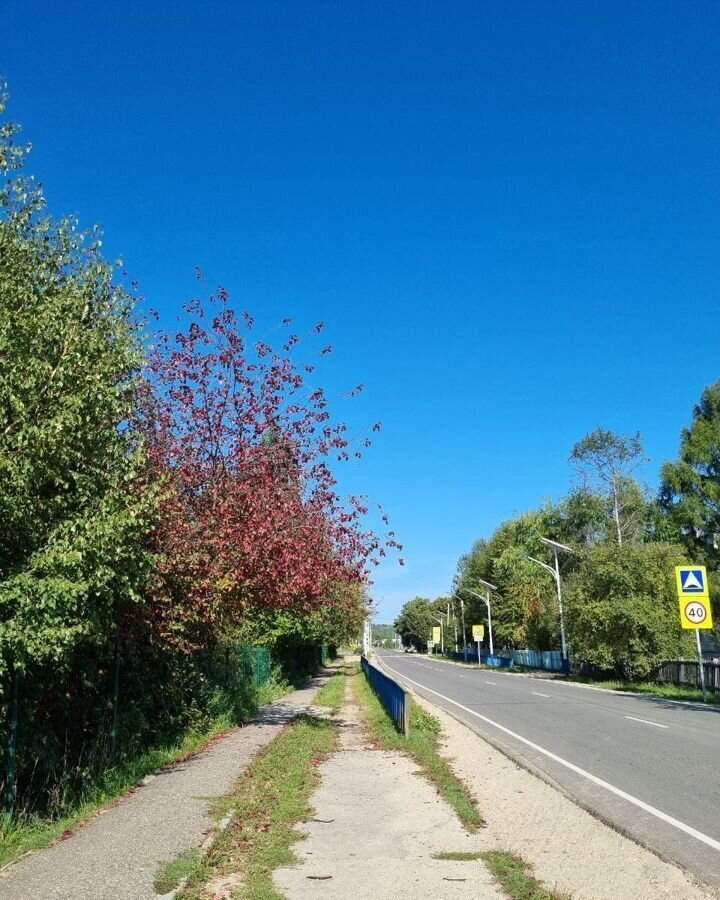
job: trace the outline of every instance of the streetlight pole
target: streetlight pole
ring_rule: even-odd
[[[484,602],[487,608],[489,637],[490,655],[494,656],[493,634],[492,627],[491,605],[490,598],[490,592],[498,589],[494,585],[481,579],[477,579],[479,583],[485,587],[486,592],[484,596],[468,588],[463,587],[460,590],[467,592],[480,599]]]
[[[462,636],[464,660],[467,663],[467,645],[465,624],[464,607],[464,602],[461,596],[460,598],[461,612]]]
[[[569,664],[564,620],[559,563],[559,552],[573,553],[572,548],[546,538],[539,538],[543,544],[552,548],[554,556],[554,567],[532,557],[527,554],[522,554],[528,559],[539,565],[551,574],[555,581],[558,599],[561,635],[561,649],[563,674],[569,674]]]

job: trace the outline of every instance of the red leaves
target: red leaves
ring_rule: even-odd
[[[187,648],[202,641],[206,634],[240,621],[248,608],[290,608],[301,612],[319,608],[336,582],[363,582],[369,562],[377,564],[378,537],[361,526],[368,507],[357,497],[343,504],[335,490],[336,480],[327,462],[330,453],[349,460],[345,423],[330,424],[324,391],[316,387],[305,400],[299,399],[303,378],[289,356],[278,354],[262,340],[255,343],[251,354],[243,334],[255,326],[251,315],[243,311],[240,322],[227,304],[227,296],[221,288],[212,302],[214,315],[206,316],[199,301],[191,301],[187,308],[194,320],[172,337],[162,336],[152,356],[139,419],[149,462],[148,479],[162,485],[158,523],[151,538],[158,562],[149,594],[152,625],[159,639]],[[286,355],[300,340],[292,334],[282,350]],[[317,323],[315,333],[322,332],[325,323]],[[307,363],[302,368],[309,373],[315,368]]]

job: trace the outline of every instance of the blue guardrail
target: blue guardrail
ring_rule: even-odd
[[[362,669],[371,686],[383,705],[406,737],[409,732],[409,703],[407,695],[403,688],[392,679],[370,664],[366,658],[362,655],[361,660]]]
[[[491,657],[486,651],[482,650],[480,656],[480,661],[489,666],[500,668],[511,668],[515,665],[530,668],[541,669],[551,671],[564,671],[561,651],[539,651],[525,649],[527,650],[504,651]],[[446,651],[444,655],[449,658],[456,660],[465,660],[465,654],[461,651]],[[476,650],[467,649],[467,662],[477,662],[478,658]]]

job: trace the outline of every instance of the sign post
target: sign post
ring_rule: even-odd
[[[681,625],[683,629],[695,629],[698,660],[700,679],[703,701],[707,702],[704,667],[700,638],[700,629],[708,629],[713,627],[706,568],[702,566],[676,566],[675,572],[680,611]]]
[[[441,644],[441,652],[444,652],[442,637],[442,626],[433,626],[432,631],[432,640],[433,646],[439,643]]]
[[[484,638],[484,625],[473,625],[472,628],[473,640],[477,642],[477,646],[478,666],[480,666],[481,643]]]

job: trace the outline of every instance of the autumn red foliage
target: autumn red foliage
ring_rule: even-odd
[[[392,534],[381,537],[363,523],[368,506],[361,497],[340,498],[331,464],[348,459],[370,443],[366,435],[353,449],[344,422],[332,423],[324,390],[309,383],[315,365],[295,362],[300,338],[289,331],[290,320],[282,322],[287,334],[280,351],[253,337],[254,323],[248,312],[236,317],[222,289],[206,305],[194,300],[186,308],[188,323],[173,335],[163,334],[149,357],[147,378],[141,392],[139,426],[144,435],[150,480],[157,488],[158,516],[150,541],[157,561],[149,590],[149,604],[154,632],[161,639],[189,649],[241,622],[247,609],[293,609],[299,614],[322,607],[331,595],[333,585],[365,582],[371,565],[390,548],[400,549]],[[323,332],[323,323],[316,324],[312,337]],[[327,356],[330,347],[315,352]]]

